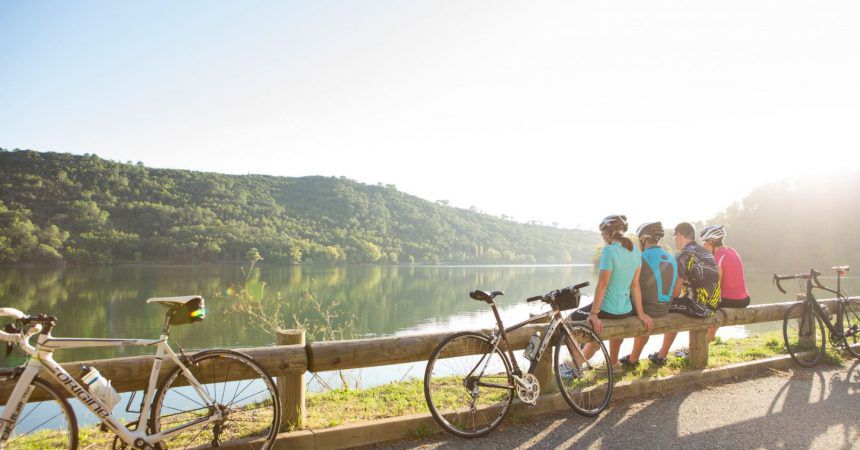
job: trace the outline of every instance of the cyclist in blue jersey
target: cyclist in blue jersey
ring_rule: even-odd
[[[632,241],[623,234],[627,229],[627,217],[622,215],[614,215],[604,218],[599,227],[606,246],[602,249],[599,264],[599,275],[592,304],[576,310],[570,316],[570,320],[587,320],[597,334],[603,327],[601,319],[622,318],[637,315],[649,331],[653,325],[652,319],[642,310],[639,283],[641,260],[640,251],[634,247]],[[618,365],[618,354],[623,339],[610,340],[610,359],[613,366]],[[586,345],[583,352],[590,359],[596,350],[596,346]]]
[[[640,272],[640,287],[644,312],[652,318],[664,317],[668,314],[670,301],[680,294],[680,283],[677,283],[678,271],[675,257],[661,248],[659,244],[664,235],[662,222],[645,222],[638,228],[637,233],[642,254],[642,266]],[[640,355],[648,341],[650,335],[634,337],[634,344],[630,355],[624,357],[619,360],[624,366],[633,367],[638,366]],[[664,336],[664,347],[668,347]]]

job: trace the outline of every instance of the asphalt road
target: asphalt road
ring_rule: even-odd
[[[569,413],[560,413],[527,420],[509,416],[502,426],[486,437],[468,440],[446,435],[379,445],[374,448],[399,449],[558,449],[576,448],[605,449],[860,449],[860,362],[852,360],[840,368],[824,366],[814,369],[795,368],[782,372],[773,372],[768,376],[691,391],[681,391],[654,398],[614,405],[595,420]]]

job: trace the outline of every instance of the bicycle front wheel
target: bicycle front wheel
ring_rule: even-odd
[[[783,326],[783,332],[786,349],[794,361],[802,367],[812,367],[818,364],[824,355],[826,343],[826,336],[823,322],[806,302],[793,305],[786,311]]]
[[[165,432],[211,416],[217,411],[221,411],[222,419],[200,426],[191,426],[159,444],[161,449],[206,447],[216,447],[228,441],[240,440],[247,441],[242,448],[268,449],[272,447],[277,434],[281,416],[278,396],[275,384],[265,371],[250,357],[238,352],[220,349],[201,352],[192,356],[187,368],[193,376],[192,380],[178,367],[171,371],[160,388],[153,406],[150,427],[152,433]],[[209,403],[192,387],[195,380],[214,403]]]
[[[19,415],[15,427],[2,448],[8,449],[78,449],[78,430],[76,418],[70,405],[64,396],[44,380],[35,377],[30,385],[33,389],[28,400]],[[5,394],[12,393],[10,388]],[[7,408],[12,406],[7,403]]]
[[[557,384],[562,395],[572,409],[582,415],[592,417],[597,415],[607,407],[611,397],[614,383],[609,354],[604,344],[592,330],[584,326],[572,325],[570,336],[564,329],[559,333],[554,354],[554,366]]]
[[[462,332],[450,336],[440,343],[431,355],[425,372],[424,387],[426,401],[431,414],[443,429],[457,436],[471,438],[485,435],[498,426],[509,411],[514,395],[514,384],[509,361],[499,348],[493,349],[490,338],[482,334],[471,332]]]
[[[845,302],[843,308],[843,329],[846,349],[854,358],[860,358],[860,301],[852,299]]]

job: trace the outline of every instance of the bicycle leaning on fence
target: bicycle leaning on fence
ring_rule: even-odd
[[[170,326],[186,324],[202,320],[205,315],[204,299],[198,296],[150,298],[146,303],[157,303],[167,308],[162,334],[158,339],[119,339],[55,338],[50,334],[58,318],[48,315],[29,316],[14,308],[0,308],[0,315],[17,319],[0,331],[0,340],[7,341],[8,351],[17,346],[29,356],[24,364],[14,369],[5,369],[0,380],[4,387],[0,392],[5,401],[0,421],[0,448],[45,449],[49,448],[76,449],[78,445],[78,421],[66,397],[75,397],[101,421],[101,430],[114,432],[112,448],[161,449],[174,448],[213,447],[229,440],[245,439],[245,448],[270,449],[276,437],[281,416],[277,390],[270,376],[249,356],[228,349],[213,349],[187,355],[181,350],[178,356],[168,344]],[[156,346],[156,351],[147,386],[137,412],[131,409],[134,395],[130,396],[125,410],[140,417],[122,424],[112,412],[119,397],[106,380],[91,368],[84,367],[80,382],[53,359],[55,349],[130,346]],[[163,359],[169,359],[174,365],[158,384]],[[28,342],[37,334],[36,345]],[[10,394],[5,386],[15,384]],[[61,386],[68,394],[59,391],[56,386]]]
[[[826,287],[817,278],[822,274],[811,268],[809,273],[783,276],[774,274],[773,281],[782,293],[786,293],[779,282],[794,279],[800,280],[801,288],[804,292],[802,302],[792,306],[786,311],[783,324],[783,335],[787,351],[796,363],[804,367],[812,367],[819,363],[824,354],[826,343],[825,324],[829,332],[830,342],[833,347],[843,349],[856,358],[860,358],[860,300],[846,297],[841,288],[841,280],[850,270],[849,266],[832,267],[836,272],[837,286],[836,291]],[[813,288],[836,294],[837,298],[835,321],[831,322],[831,315],[826,306],[819,305],[813,295]]]
[[[504,327],[494,300],[502,291],[474,291],[469,294],[472,299],[489,303],[498,324],[491,336],[476,332],[460,332],[447,337],[438,345],[429,358],[424,380],[424,388],[427,405],[433,417],[442,428],[455,435],[468,438],[483,436],[498,426],[507,415],[515,395],[525,404],[535,405],[542,387],[534,373],[549,346],[554,343],[554,369],[556,384],[569,406],[582,415],[595,416],[606,408],[612,393],[613,375],[606,347],[595,333],[583,324],[567,322],[560,312],[579,307],[580,289],[590,284],[586,282],[527,299],[528,303],[539,300],[552,306],[550,310],[508,328]],[[532,322],[542,321],[551,318],[542,335],[538,332],[532,337],[523,355],[531,364],[525,373],[520,369],[508,339],[508,334]]]

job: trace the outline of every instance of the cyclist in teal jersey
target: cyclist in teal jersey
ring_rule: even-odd
[[[641,225],[637,231],[640,249],[642,249],[642,266],[640,274],[640,286],[642,297],[642,302],[645,313],[653,318],[663,317],[668,314],[670,301],[679,295],[681,285],[677,283],[678,271],[675,257],[661,248],[659,244],[664,234],[663,225],[659,222],[647,222]],[[625,367],[637,367],[642,352],[649,339],[649,335],[634,337],[634,344],[630,355],[625,356],[619,360]]]
[[[601,252],[598,281],[592,304],[576,310],[569,316],[570,320],[587,320],[596,333],[600,333],[603,327],[601,319],[620,318],[637,315],[649,331],[653,326],[653,320],[642,310],[639,280],[641,261],[640,251],[634,248],[632,241],[623,234],[627,229],[627,218],[622,215],[612,215],[604,219],[600,225],[600,231],[606,245]],[[618,354],[623,339],[610,340],[610,363],[614,366],[618,364]],[[598,347],[591,345],[586,345],[584,352],[587,358],[591,358]]]

